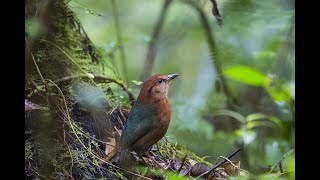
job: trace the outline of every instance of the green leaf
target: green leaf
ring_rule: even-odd
[[[273,99],[275,101],[284,101],[288,102],[292,96],[293,98],[294,96],[293,91],[295,90],[293,90],[288,88],[292,88],[288,86],[289,87],[283,86],[279,86],[281,87],[270,87],[266,88],[266,89]],[[291,95],[292,93],[293,95]]]
[[[223,74],[230,78],[250,85],[257,86],[267,87],[270,83],[271,81],[269,77],[249,67],[245,66],[233,66],[235,67],[228,68],[223,70]]]
[[[275,125],[269,121],[252,121],[248,123],[247,124],[247,128],[250,129],[257,127],[266,127],[275,128]]]
[[[143,168],[142,166],[140,174],[143,176],[145,176],[147,174],[148,170],[148,168]]]
[[[251,114],[246,117],[246,121],[249,122],[255,121],[258,120],[270,120],[268,121],[272,122],[280,127],[282,126],[282,123],[280,119],[274,116],[270,116],[265,114],[259,113],[253,113],[255,114]]]
[[[245,117],[239,113],[234,111],[228,110],[218,110],[214,112],[215,117],[216,116],[220,115],[224,115],[229,116],[241,122],[242,123],[246,122],[245,121]]]
[[[144,82],[133,80],[132,81],[133,83],[139,86]]]
[[[167,177],[164,179],[171,180],[190,180],[192,179],[187,176],[181,176],[178,174],[174,172],[165,170],[164,171],[162,170],[156,170],[155,173],[161,176],[164,174]]]
[[[257,177],[257,180],[286,180],[286,178],[279,177],[284,173],[273,173],[271,174],[266,174],[266,175],[264,174]]]
[[[290,179],[295,179],[295,158],[291,156],[289,156],[287,160],[288,168],[289,175]]]
[[[249,177],[235,176],[231,176],[227,178],[230,180],[247,180],[248,178]]]
[[[278,125],[280,127],[282,127],[282,123],[280,119],[279,118],[274,116],[270,116],[269,119],[271,121]]]
[[[246,117],[246,121],[250,122],[251,121],[263,119],[268,119],[269,117],[270,116],[260,113],[253,113],[255,114],[251,114]]]

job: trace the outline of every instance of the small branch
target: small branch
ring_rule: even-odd
[[[235,165],[232,161],[227,158],[223,156],[219,156],[219,158],[222,158],[228,162],[234,167],[238,170],[240,170],[239,166]]]
[[[277,164],[273,167],[272,168],[269,172],[270,174],[273,170],[274,172],[274,170],[277,166],[281,166],[282,161],[291,154],[295,152],[295,148],[294,148],[290,150],[276,163]],[[280,169],[281,172],[282,167],[279,167]]]
[[[48,81],[58,90],[59,94],[61,97],[63,101],[63,104],[65,109],[66,117],[69,123],[69,127],[70,126],[72,131],[81,145],[86,149],[87,149],[87,148],[76,133],[74,125],[71,123],[73,122],[70,114],[69,111],[66,98],[65,97],[62,91],[58,85],[56,83],[49,79],[46,80]],[[65,114],[62,112],[61,110],[62,114]]]
[[[212,4],[212,14],[214,15],[218,22],[218,25],[221,26],[223,22],[223,20],[221,16],[217,5],[216,0],[210,0]]]
[[[214,60],[215,61],[212,61],[217,71],[218,76],[219,75],[222,88],[223,91],[227,98],[227,105],[229,109],[234,110],[234,106],[232,105],[237,104],[237,103],[236,99],[233,97],[226,82],[225,78],[222,73],[222,69],[221,62],[218,55],[218,51],[217,51],[215,42],[209,22],[204,12],[201,8],[195,1],[191,0],[186,0],[185,2],[194,8],[198,13],[200,17],[203,27],[204,28],[207,41],[211,54],[211,56],[215,56],[212,54],[216,54]]]
[[[187,155],[185,155],[182,161],[180,168],[178,169],[178,173],[180,173],[185,162]]]
[[[226,162],[241,150],[241,148],[238,149],[238,150],[233,153],[225,159],[217,164],[209,170],[203,173],[196,178],[196,179],[201,177],[209,175],[210,173],[220,166]]]
[[[115,162],[112,163],[101,158],[97,155],[96,154],[91,152],[90,154],[91,154],[95,157],[102,162],[107,164],[108,165],[123,171],[127,173],[131,174],[143,179],[151,180],[153,179],[140,175],[125,169],[121,167],[121,165]]]
[[[106,76],[100,75],[95,75],[94,74],[95,78],[108,81],[118,84],[124,91],[126,91],[129,97],[130,103],[133,103],[135,100],[135,98],[132,93],[124,82],[120,80],[111,78]]]
[[[93,75],[94,79],[99,80],[107,81],[108,82],[112,82],[118,84],[128,95],[131,104],[132,103],[135,101],[135,97],[134,96],[127,86],[123,81],[109,77],[101,75]],[[58,79],[54,81],[53,82],[57,84],[64,82],[70,81],[74,79],[85,78],[90,78],[90,76],[86,74],[82,74],[80,75],[76,75],[64,77],[60,79]],[[37,90],[35,90],[34,92],[29,95],[34,94],[35,94]]]
[[[282,174],[283,172],[282,163],[280,161],[279,165],[279,169]]]
[[[116,4],[116,0],[111,0],[112,6],[112,10],[115,22],[116,33],[117,39],[118,44],[120,44],[119,48],[120,52],[120,56],[122,64],[122,68],[124,76],[124,78],[128,83],[128,75],[126,65],[126,58],[123,43],[121,32],[121,30],[119,16]]]
[[[35,67],[39,75],[39,76],[41,79],[47,92],[49,92],[49,88],[48,85],[45,80],[44,77],[43,77],[41,72],[34,57],[32,52],[30,50],[30,54],[33,61]],[[45,96],[45,101],[46,99],[47,104],[49,107],[50,109],[50,105],[48,96]],[[28,43],[26,36],[25,39],[26,43]]]
[[[89,139],[92,139],[101,143],[105,145],[117,148],[120,148],[117,146],[113,145],[109,143],[96,138],[87,133],[79,127],[77,126],[74,127],[81,132],[83,133],[81,134]]]
[[[153,65],[155,60],[156,54],[156,44],[158,41],[160,32],[162,28],[165,17],[169,6],[172,1],[173,0],[165,0],[159,17],[155,25],[154,26],[153,31],[151,36],[151,40],[148,45],[148,50],[147,54],[145,58],[144,69],[141,74],[140,77],[141,81],[142,80],[146,78],[151,75]]]
[[[130,102],[134,102],[135,100],[134,96],[133,95],[126,84],[123,81],[109,77],[101,75],[93,74],[95,75],[93,75],[95,79],[100,80],[111,82],[118,84],[124,91],[126,91],[129,97]],[[55,83],[59,83],[72,80],[73,79],[81,78],[85,77],[89,77],[89,76],[84,74],[82,75],[68,76],[54,81]]]

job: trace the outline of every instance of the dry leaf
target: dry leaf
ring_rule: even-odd
[[[192,176],[198,176],[207,171],[211,169],[210,168],[207,164],[203,163],[197,163],[193,166],[192,167],[190,172]]]
[[[232,161],[232,165],[230,162],[227,162],[224,164],[220,166],[223,167],[225,172],[229,175],[232,176],[237,176],[239,175],[240,167],[240,161]]]
[[[198,162],[192,159],[188,159],[188,163],[189,162],[191,166],[194,166],[197,162],[198,164]]]
[[[189,173],[189,169],[182,169],[179,174],[181,176],[185,176]]]
[[[116,142],[115,138],[108,138],[111,140],[107,143],[109,144],[106,144],[105,152],[106,156],[105,160],[107,161],[109,160],[116,154],[117,150],[116,146]]]
[[[47,108],[40,106],[26,99],[25,100],[25,111],[29,111],[39,109],[47,109]]]

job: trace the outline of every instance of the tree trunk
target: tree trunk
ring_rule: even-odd
[[[65,1],[61,0],[27,0],[25,6],[26,31],[25,36],[25,70],[26,74],[25,85],[25,98],[42,107],[47,107],[48,110],[40,109],[26,112],[25,126],[26,128],[26,138],[25,142],[26,150],[26,178],[52,179],[62,175],[66,180],[73,176],[81,179],[85,177],[98,177],[89,165],[94,160],[84,157],[83,161],[88,161],[86,167],[79,167],[73,164],[73,159],[86,154],[88,150],[93,146],[89,137],[97,139],[103,143],[97,146],[97,154],[103,155],[104,148],[102,144],[110,138],[114,138],[114,122],[112,125],[111,121],[119,117],[110,116],[107,110],[112,108],[104,94],[96,85],[92,78],[93,72],[98,73],[96,67],[94,71],[88,67],[96,66],[102,66],[101,58],[91,41],[84,31],[79,21],[68,7]],[[70,172],[65,172],[68,168]],[[102,173],[105,177],[109,176]]]

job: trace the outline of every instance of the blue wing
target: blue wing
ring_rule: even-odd
[[[132,145],[141,137],[147,133],[151,128],[152,123],[155,115],[154,110],[150,105],[146,105],[138,104],[136,103],[132,108],[130,112],[123,131],[121,137],[121,148],[124,150],[128,148]]]

